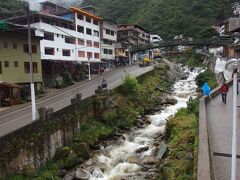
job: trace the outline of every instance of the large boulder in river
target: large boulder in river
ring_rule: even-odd
[[[88,180],[89,179],[91,175],[89,171],[88,173],[88,171],[81,168],[78,168],[76,172],[76,176],[75,174],[77,180]]]
[[[143,147],[142,147],[135,150],[136,153],[141,153],[148,150],[150,148],[147,146]]]
[[[140,164],[138,165],[142,164],[141,160],[138,158],[134,156],[131,156],[127,158],[127,162],[128,162],[132,164]]]
[[[146,165],[155,165],[153,164],[157,163],[157,159],[155,157],[151,156],[150,157],[146,157],[143,159],[143,163]]]

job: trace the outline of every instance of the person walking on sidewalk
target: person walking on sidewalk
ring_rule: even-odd
[[[227,84],[224,82],[221,87],[222,99],[223,103],[226,104],[227,100],[227,94],[229,89]]]

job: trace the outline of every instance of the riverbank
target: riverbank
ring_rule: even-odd
[[[100,119],[96,120],[87,120],[85,124],[81,128],[80,133],[77,133],[68,145],[58,150],[54,159],[49,162],[45,167],[41,168],[37,171],[32,166],[26,166],[23,170],[23,174],[9,176],[7,179],[20,179],[33,178],[42,179],[61,178],[71,169],[79,165],[90,156],[90,149],[96,149],[96,145],[103,139],[105,139],[114,134],[118,130],[128,129],[132,126],[137,125],[137,117],[144,114],[154,112],[156,107],[158,106],[160,96],[166,94],[167,91],[170,91],[173,81],[169,79],[167,75],[168,67],[165,65],[160,65],[155,68],[155,70],[139,78],[140,85],[133,77],[129,77],[127,82],[122,86],[112,91],[109,101],[112,103],[112,108],[108,109],[104,113],[99,115]],[[100,102],[99,99],[109,97],[109,95],[103,93],[96,96],[96,101]]]
[[[178,112],[177,112],[175,116],[168,121],[166,127],[166,137],[165,137],[168,149],[168,152],[163,162],[159,167],[159,175],[158,180],[162,180],[166,179],[171,180],[181,179],[188,180],[196,179],[197,168],[198,146],[198,126],[199,104],[199,100],[189,100],[186,108],[182,109]]]

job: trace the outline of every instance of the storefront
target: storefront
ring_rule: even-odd
[[[21,103],[21,97],[20,92],[21,86],[14,84],[4,82],[0,82],[0,106],[2,107],[7,106],[11,106],[16,105]]]

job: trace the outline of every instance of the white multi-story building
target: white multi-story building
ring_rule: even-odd
[[[76,7],[72,7],[63,14],[59,15],[48,14],[43,12],[34,13],[31,17],[31,26],[37,29],[41,32],[40,34],[43,38],[40,43],[41,51],[40,57],[41,56],[43,71],[43,76],[45,80],[51,79],[51,82],[45,82],[48,83],[53,83],[57,76],[61,75],[65,71],[70,72],[73,77],[77,74],[77,64],[90,61],[91,64],[95,63],[100,62],[100,21],[103,19]],[[19,17],[11,19],[11,21],[21,24],[27,24],[27,16],[23,17]]]
[[[154,34],[150,35],[150,43],[155,44],[162,42],[164,40],[158,35],[155,34],[153,35]]]
[[[103,20],[101,24],[101,60],[105,62],[106,62],[107,69],[108,68],[112,67],[115,63],[115,44],[117,41],[117,25],[116,25],[109,20]]]

